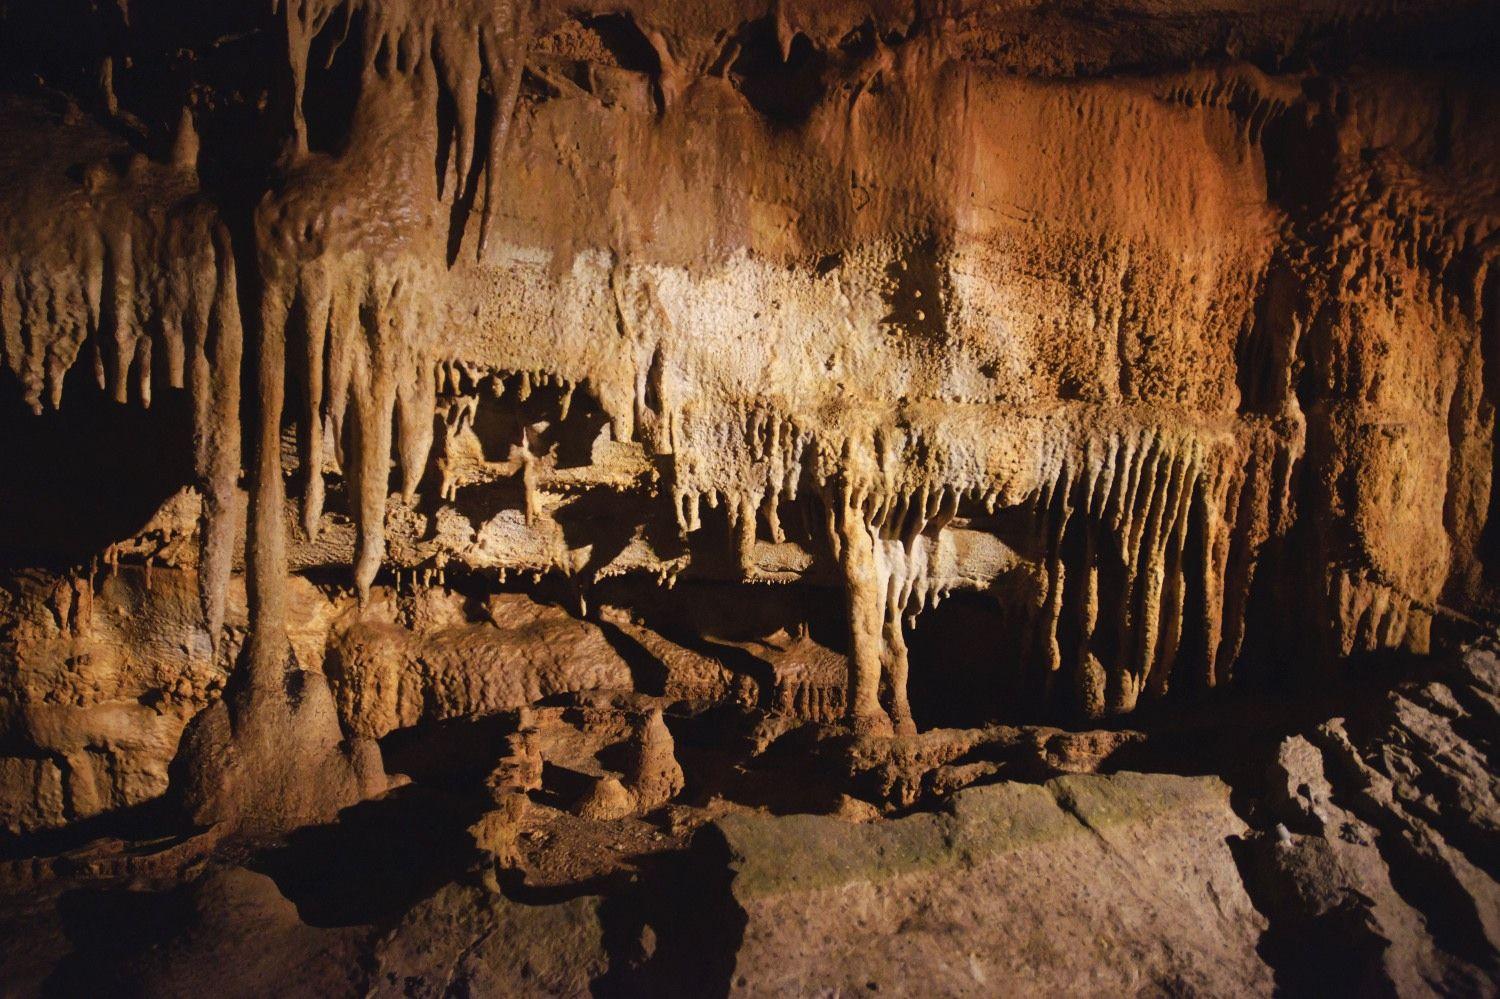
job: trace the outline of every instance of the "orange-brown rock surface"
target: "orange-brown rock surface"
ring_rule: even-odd
[[[882,2],[806,0],[297,0],[217,5],[78,2],[0,6],[0,828],[43,870],[68,837],[168,825],[190,855],[323,823],[368,799],[467,787],[485,888],[434,896],[368,961],[401,963],[434,919],[505,924],[563,881],[612,899],[615,855],[659,820],[666,852],[729,849],[743,889],[759,848],[890,811],[1002,798],[1065,836],[922,874],[927,905],[956,904],[960,876],[1010,894],[1035,873],[1089,864],[1212,813],[1179,847],[1200,858],[1228,950],[1157,948],[1202,920],[1197,894],[1140,922],[1100,902],[1158,987],[1215,991],[1223,984],[1173,964],[1219,962],[1243,985],[1270,981],[1251,948],[1292,922],[1363,940],[1362,975],[1399,991],[1475,988],[1496,966],[1488,749],[1430,719],[1493,715],[1492,690],[1391,709],[1445,777],[1412,777],[1429,764],[1361,757],[1409,736],[1338,727],[1422,664],[1492,634],[1500,254],[1500,19],[1488,3]],[[1137,795],[1117,769],[1226,774],[1233,752],[1186,764],[1203,711],[1273,718],[1280,751],[1246,725],[1244,761],[1286,837],[1211,786],[1152,788],[1119,843],[1074,838],[1068,795]],[[862,988],[846,966],[808,962],[768,975],[798,889],[749,903],[736,989]],[[627,960],[613,924],[575,939],[590,970],[547,978],[561,992],[673,963],[643,938]],[[1387,882],[1363,869],[1375,846],[1337,837],[1358,825],[1412,843]],[[1084,985],[973,957],[949,991],[983,990],[998,971],[1053,989]],[[193,890],[277,911],[259,883],[234,874]],[[1108,890],[1192,874],[1149,858]],[[845,914],[900,924],[881,885]],[[1425,863],[1453,882],[1417,899],[1403,880]],[[922,838],[932,817],[909,816],[867,835]],[[1438,783],[1462,820],[1433,818],[1430,781]],[[1020,952],[1034,945],[1004,933],[971,946]],[[1371,906],[1365,919],[1325,896],[1348,889]],[[1327,782],[1364,789],[1324,808]],[[770,816],[821,814],[805,830]]]

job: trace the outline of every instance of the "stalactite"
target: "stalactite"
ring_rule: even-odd
[[[725,494],[742,578],[754,578],[755,506],[760,506],[771,538],[778,535],[776,505],[803,475],[800,454],[810,454],[810,478],[825,499],[830,549],[840,568],[850,618],[852,714],[871,714],[869,676],[883,677],[888,714],[899,715],[896,675],[905,667],[903,622],[938,604],[953,586],[971,586],[942,567],[943,533],[965,504],[991,509],[1029,499],[1038,516],[1043,584],[1031,627],[1038,691],[1085,700],[1087,713],[1128,712],[1141,696],[1160,697],[1190,669],[1211,684],[1236,659],[1256,553],[1267,537],[1286,528],[1287,478],[1302,446],[1299,430],[1266,423],[1170,428],[1145,423],[1102,434],[1060,422],[1046,433],[1034,466],[1008,464],[997,478],[945,429],[928,430],[876,423],[863,433],[847,426],[785,433],[786,421],[767,408],[752,404],[731,413],[682,406],[676,425],[672,510],[684,535],[701,529],[700,505],[713,506]],[[1191,596],[1203,619],[1186,621]],[[1189,552],[1202,552],[1204,563],[1190,567]],[[1076,688],[1058,681],[1076,676]]]
[[[303,530],[315,536],[323,509],[323,445],[329,439],[349,487],[357,531],[354,583],[366,595],[384,557],[386,497],[392,441],[397,445],[401,490],[409,500],[420,483],[433,441],[432,420],[436,394],[431,348],[442,290],[446,217],[442,202],[460,200],[476,163],[478,91],[484,85],[495,95],[484,158],[485,198],[478,246],[483,249],[497,200],[500,165],[522,71],[522,5],[461,2],[427,6],[392,0],[288,0],[272,4],[283,16],[293,79],[293,130],[298,150],[283,186],[257,213],[257,233],[268,304],[262,309],[267,343],[295,347],[305,394],[298,409]],[[310,46],[337,19],[346,34],[358,22],[364,69],[349,147],[335,160],[310,151],[303,104]],[[441,176],[427,168],[440,141],[435,123],[440,90],[451,100],[457,116]],[[536,515],[533,473],[527,479],[528,517]],[[523,402],[531,386],[524,374],[519,395]]]
[[[755,572],[754,548],[756,540],[757,526],[756,511],[761,502],[756,496],[745,494],[731,500],[728,506],[728,510],[736,560],[743,578],[750,578]]]
[[[1237,656],[1258,547],[1286,525],[1287,471],[1302,447],[1300,436],[1252,426],[1218,438],[1151,428],[1082,441],[1076,457],[1042,467],[1033,501],[1039,538],[1044,539],[1041,587],[1032,631],[1038,689],[1056,691],[1055,678],[1070,668],[1079,680],[1071,695],[1086,714],[1127,712],[1142,694],[1160,698],[1185,664],[1180,662],[1189,590],[1196,590],[1203,617],[1196,625],[1205,647],[1196,668],[1204,683],[1217,683]],[[992,484],[970,492],[985,503],[1002,487]],[[1190,544],[1201,551],[1201,565],[1186,564]],[[950,507],[945,490],[936,494]],[[928,499],[922,512],[934,511]]]
[[[286,332],[295,288],[270,280],[276,261],[263,258],[261,264],[268,276],[264,281],[258,326],[260,334],[256,352],[255,395],[258,407],[249,472],[252,485],[246,547],[247,595],[252,626],[247,647],[251,689],[269,692],[279,688],[283,680],[289,649],[286,627],[286,565],[283,517],[285,499],[280,448],[281,421],[285,389]]]
[[[484,170],[484,192],[478,246],[482,254],[488,242],[501,183],[502,159],[507,144],[524,68],[529,6],[516,0],[443,0],[434,4],[409,0],[272,0],[272,11],[282,15],[293,83],[292,128],[299,152],[309,152],[306,118],[303,106],[312,44],[337,19],[342,21],[345,36],[359,17],[364,18],[363,55],[367,65],[385,71],[392,62],[398,72],[425,63],[440,83],[456,111],[452,137],[443,157],[450,169],[437,179],[438,193],[455,200],[461,198],[473,171]],[[486,87],[493,96],[486,148],[477,151],[480,129],[477,123],[480,91]],[[445,181],[448,171],[456,177],[452,186]],[[334,46],[334,52],[348,40],[342,37]]]
[[[235,265],[228,235],[210,204],[198,196],[197,137],[191,114],[183,110],[168,163],[155,163],[137,154],[122,173],[99,161],[83,170],[82,184],[58,191],[55,202],[11,218],[0,259],[0,362],[16,376],[33,411],[62,404],[64,380],[86,345],[92,353],[98,384],[117,402],[151,405],[153,353],[160,350],[169,387],[189,389],[193,417],[194,467],[202,500],[199,593],[207,634],[217,644],[222,625],[235,538],[235,495],[240,463],[239,425],[241,333]]]
[[[211,641],[217,643],[224,619],[227,590],[232,568],[236,534],[235,498],[241,462],[240,399],[242,348],[242,331],[232,251],[228,234],[221,227],[214,230],[216,280],[212,306],[206,313],[207,323],[196,324],[190,385],[195,404],[196,465],[203,495],[203,511],[200,526],[202,554],[199,569],[199,590]]]

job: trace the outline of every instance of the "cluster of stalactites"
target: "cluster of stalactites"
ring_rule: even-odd
[[[1212,441],[1150,428],[1092,443],[1080,460],[1063,460],[1035,499],[1035,509],[1046,546],[1046,589],[1032,644],[1044,671],[1043,688],[1051,692],[1055,678],[1069,667],[1076,686],[1072,693],[1075,706],[1090,715],[1130,711],[1141,696],[1159,697],[1185,669],[1195,682],[1211,687],[1227,680],[1244,638],[1244,616],[1260,547],[1290,525],[1290,472],[1303,447],[1300,435],[1287,435],[1268,425],[1250,424],[1226,441]],[[1189,623],[1197,634],[1193,649],[1182,645]],[[1201,619],[1190,623],[1184,615],[1191,605]],[[1111,586],[1103,585],[1102,572],[1110,572]]]
[[[581,384],[565,375],[544,370],[512,370],[474,364],[463,360],[450,358],[438,361],[433,367],[436,395],[477,405],[482,391],[496,400],[504,400],[510,394],[518,404],[529,400],[535,390],[554,387],[560,390],[557,417],[559,421],[566,421],[570,414],[575,393]]]
[[[432,292],[439,267],[417,255],[390,259],[348,254],[336,259],[329,255],[291,267],[285,274],[268,265],[262,320],[269,336],[281,330],[286,350],[302,349],[303,357],[294,359],[304,374],[298,441],[303,480],[301,519],[308,536],[316,537],[325,499],[323,471],[329,463],[344,474],[358,535],[354,573],[357,589],[366,594],[383,560],[385,545],[384,521],[390,485],[390,454],[397,453],[401,490],[410,498],[421,480],[433,442],[436,389],[430,343],[434,324]]]
[[[497,475],[519,474],[525,493],[525,522],[531,526],[540,514],[539,469],[551,457],[537,454],[533,442],[524,429],[520,440],[512,442],[511,452],[502,462],[487,461],[472,432],[482,395],[519,406],[531,399],[534,390],[550,388],[558,389],[556,420],[561,423],[569,418],[580,383],[561,375],[541,370],[508,371],[447,358],[434,365],[438,415],[444,426],[444,439],[437,469],[440,499],[456,501],[458,489],[472,481]]]
[[[1451,192],[1451,201],[1433,197],[1425,181],[1396,156],[1376,156],[1366,168],[1343,175],[1327,215],[1312,222],[1308,252],[1319,260],[1316,272],[1328,275],[1324,294],[1347,301],[1394,300],[1408,295],[1436,304],[1446,321],[1483,323],[1482,289],[1497,253],[1498,220],[1493,212],[1460,202],[1469,192]]]
[[[1246,67],[1237,66],[1232,69],[1190,74],[1164,91],[1162,95],[1167,100],[1189,107],[1216,107],[1228,109],[1242,125],[1246,139],[1251,145],[1260,143],[1267,126],[1282,117],[1302,96],[1299,92],[1283,91],[1278,94],[1276,82]]]
[[[273,0],[273,9],[283,13],[294,86],[293,133],[298,152],[286,191],[264,204],[256,222],[265,289],[261,308],[263,364],[275,368],[290,360],[306,390],[297,414],[303,475],[302,524],[309,536],[316,534],[324,503],[323,472],[328,455],[344,473],[357,532],[354,580],[360,595],[367,594],[384,558],[390,448],[397,446],[402,490],[410,497],[423,475],[432,443],[436,395],[434,342],[446,295],[444,243],[437,206],[446,196],[457,203],[482,169],[486,183],[478,247],[484,248],[499,181],[499,164],[520,84],[522,8],[510,2],[366,0]],[[360,100],[371,112],[356,111],[355,131],[393,120],[410,120],[414,128],[398,137],[353,135],[344,162],[310,155],[303,101],[313,41],[325,31],[338,31],[329,58],[346,42],[357,24],[365,71]],[[279,574],[269,565],[280,560],[279,527],[266,515],[250,555],[267,561],[267,584]],[[279,479],[274,440],[265,435],[256,476]],[[279,423],[280,381],[263,391],[263,427]],[[452,134],[446,141],[435,124],[442,97],[454,110]],[[445,163],[434,188],[406,171],[435,162]],[[481,87],[493,94],[491,119],[483,130],[477,122]],[[358,228],[390,221],[406,227],[395,234]],[[280,598],[268,587],[261,600],[274,611]],[[269,509],[276,499],[268,487],[261,505]],[[338,231],[352,216],[357,232]],[[372,174],[396,173],[370,185]],[[480,134],[488,136],[486,149],[477,150]]]
[[[457,198],[468,188],[471,178],[483,172],[484,192],[479,241],[481,251],[486,244],[500,181],[500,161],[508,137],[521,82],[527,9],[521,0],[272,0],[273,10],[283,14],[293,81],[293,133],[299,151],[308,151],[308,137],[303,102],[313,41],[326,29],[342,32],[330,50],[329,60],[347,40],[351,27],[362,19],[361,41],[366,68],[385,72],[434,73],[452,104],[454,116],[451,144],[442,159],[450,165],[439,180],[442,190]],[[493,95],[489,120],[481,127],[479,113],[481,88]],[[477,148],[483,135],[486,148]]]
[[[954,589],[984,582],[955,578],[942,558],[944,530],[957,516],[1027,502],[1036,516],[1035,534],[1043,551],[1042,579],[1022,666],[1040,673],[1039,686],[1050,696],[1059,676],[1070,677],[1074,704],[1093,715],[1129,711],[1141,695],[1160,696],[1184,670],[1205,686],[1222,682],[1240,650],[1247,601],[1259,548],[1289,525],[1289,479],[1304,442],[1296,421],[1238,421],[1220,428],[1142,425],[1103,434],[1057,423],[1033,435],[1043,446],[1031,453],[1029,431],[991,433],[994,453],[1031,454],[984,471],[992,448],[944,438],[944,431],[880,424],[865,434],[810,427],[763,404],[726,414],[686,407],[667,422],[675,428],[673,511],[685,535],[701,527],[700,506],[726,506],[745,578],[754,578],[753,549],[763,522],[778,541],[776,506],[808,482],[823,499],[829,542],[843,581],[850,626],[851,688],[847,706],[855,717],[886,715],[899,729],[911,723],[905,697],[906,653],[903,625]]]
[[[1044,554],[1042,589],[1030,614],[1030,632],[1017,654],[1040,695],[1064,700],[1088,715],[1128,712],[1141,696],[1160,697],[1175,679],[1211,686],[1224,682],[1241,648],[1248,599],[1260,548],[1290,526],[1290,478],[1304,441],[1295,428],[1257,421],[1214,433],[1146,426],[1083,439],[1076,447],[1057,447],[1042,457],[1040,481],[1028,500]],[[962,510],[993,510],[1014,491],[1012,483],[950,485],[935,481],[891,490],[847,476],[831,476],[819,484],[827,510],[829,538],[843,578],[850,626],[851,684],[849,707],[854,716],[886,714],[898,729],[911,723],[904,690],[907,667],[903,621],[938,603],[954,587],[972,584],[942,574],[941,544],[944,530]],[[1057,690],[1059,677],[1072,684],[1072,690]]]
[[[703,505],[715,510],[722,504],[727,512],[739,565],[747,577],[754,573],[754,548],[760,522],[764,522],[768,536],[774,545],[786,541],[779,514],[782,501],[796,501],[805,470],[806,455],[816,436],[796,418],[765,405],[751,404],[732,407],[724,424],[715,424],[712,413],[672,412],[662,422],[669,435],[675,457],[673,483],[670,496],[678,526],[685,535],[701,529]]]
[[[954,518],[1025,504],[1035,512],[1035,535],[1045,555],[1022,666],[1041,673],[1040,685],[1050,694],[1059,677],[1078,678],[1069,696],[1090,715],[1129,711],[1141,696],[1162,696],[1176,676],[1212,687],[1224,681],[1241,648],[1246,606],[1260,547],[1290,525],[1290,476],[1304,444],[1298,420],[1265,418],[1171,428],[1125,417],[1122,430],[1090,431],[1066,416],[1004,431],[991,427],[990,440],[875,419],[863,432],[850,429],[863,419],[819,425],[764,400],[719,407],[699,401],[665,409],[661,418],[674,467],[663,495],[685,537],[701,529],[703,507],[725,509],[744,579],[758,579],[756,546],[762,539],[781,544],[780,505],[806,489],[822,497],[830,542],[846,592],[851,628],[851,712],[885,711],[899,725],[909,721],[904,700],[906,657],[903,626],[955,589],[987,585],[985,580],[955,577],[943,533]],[[451,418],[463,426],[481,390],[522,396],[549,376],[511,373],[514,389],[497,373],[451,362],[437,366],[436,391],[452,399]],[[572,383],[551,375],[566,394]]]
[[[1473,376],[1490,404],[1500,401],[1500,384],[1489,362],[1467,371],[1460,361],[1449,399],[1410,389],[1428,378],[1401,371],[1411,355],[1369,347],[1382,336],[1380,313],[1388,309],[1403,337],[1431,322],[1433,329],[1412,341],[1446,351],[1467,342],[1482,359],[1500,339],[1500,217],[1494,210],[1494,192],[1477,185],[1459,186],[1417,168],[1394,147],[1343,160],[1328,206],[1306,224],[1294,263],[1307,276],[1302,312],[1320,319],[1310,330],[1323,333],[1318,349],[1306,351],[1298,389],[1312,401],[1309,411],[1315,434],[1328,436],[1336,422],[1373,403],[1398,412],[1409,430],[1424,422],[1456,434],[1466,380]],[[1401,647],[1422,654],[1429,650],[1433,616],[1452,618],[1456,612],[1442,604],[1445,572],[1458,562],[1442,556],[1443,574],[1435,575],[1429,549],[1414,559],[1390,558],[1356,518],[1323,521],[1322,622],[1329,652],[1341,656]],[[1338,434],[1331,450],[1334,458],[1358,462],[1361,436]],[[1468,414],[1480,426],[1489,419],[1482,410]],[[1422,413],[1434,401],[1441,409]]]
[[[844,580],[850,636],[850,688],[846,706],[856,720],[886,716],[898,732],[915,730],[907,695],[908,654],[903,627],[904,619],[940,602],[951,581],[941,579],[935,571],[941,533],[956,514],[963,491],[942,486],[892,494],[850,485],[846,479],[822,483],[829,540]]]
[[[189,389],[194,415],[195,465],[202,497],[200,595],[210,638],[216,641],[223,619],[235,537],[234,497],[240,464],[239,400],[242,341],[234,259],[228,234],[210,205],[197,196],[196,139],[190,115],[185,110],[170,164],[157,164],[137,155],[122,175],[100,162],[84,170],[83,186],[63,204],[37,205],[36,214],[16,216],[0,241],[0,360],[19,379],[26,399],[35,411],[61,405],[65,377],[82,353],[90,354],[98,385],[121,404],[134,394],[145,407],[151,404],[154,377],[164,375],[169,387]]]

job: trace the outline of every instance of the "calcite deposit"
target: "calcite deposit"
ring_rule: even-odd
[[[82,956],[67,900],[91,877],[199,913],[162,917],[149,961],[123,951],[93,964],[151,994],[192,988],[186,967],[238,933],[236,919],[258,912],[284,948],[219,988],[267,991],[299,961],[323,968],[305,986],[318,992],[1317,989],[1316,944],[1375,991],[1486,993],[1494,988],[1500,942],[1494,727],[1496,351],[1500,350],[1500,15],[1487,3],[879,0],[182,0],[0,4],[0,828],[16,904],[0,920],[56,925]],[[426,817],[429,855],[376,897],[346,886],[319,857],[372,858]],[[54,935],[0,968],[37,989],[86,988]],[[1016,928],[1068,912],[1054,934]]]

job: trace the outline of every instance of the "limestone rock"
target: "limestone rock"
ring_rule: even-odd
[[[573,618],[558,608],[541,605],[510,595],[502,601],[504,627],[491,623],[461,625],[418,634],[394,624],[360,623],[333,638],[328,668],[344,724],[355,733],[375,739],[399,728],[456,717],[474,717],[513,711],[565,692],[632,690],[633,674],[596,625]]]
[[[1500,882],[1496,882],[1493,843],[1495,775],[1478,757],[1493,741],[1496,702],[1488,699],[1500,675],[1500,661],[1491,648],[1470,649],[1442,680],[1399,687],[1361,717],[1336,719],[1282,742],[1270,771],[1268,807],[1280,826],[1252,838],[1248,846],[1253,862],[1249,884],[1259,907],[1273,916],[1272,948],[1304,987],[1341,987],[1351,981],[1361,990],[1416,995],[1435,989],[1458,991],[1480,989],[1500,958]],[[1320,955],[1336,939],[1348,956],[1334,966]]]
[[[307,990],[447,993],[1139,992],[1491,993],[1500,974],[1500,783],[1494,775],[1500,561],[1500,14],[1480,0],[918,2],[914,0],[274,0],[270,3],[50,3],[0,2],[0,828],[0,878],[24,887],[0,937],[22,939],[34,906],[45,953],[79,956],[40,992],[89,992],[117,965],[125,991],[209,992],[154,960],[243,962],[245,990],[267,992],[291,964],[224,943],[252,922],[288,957],[361,969],[305,981]],[[306,871],[252,876],[266,843],[354,860],[403,840],[385,759],[453,807],[428,814],[453,865],[359,929],[311,926]],[[77,911],[120,924],[154,914],[132,938],[81,932]]]
[[[587,994],[590,982],[608,969],[608,955],[604,952],[598,899],[586,896],[553,905],[525,906],[471,888],[451,886],[414,908],[377,946],[370,996],[442,996],[450,986],[462,988],[475,995],[543,994],[566,995]]]
[[[61,771],[50,759],[0,758],[0,799],[4,804],[0,820],[7,832],[14,834],[59,824],[66,816]]]
[[[683,789],[685,781],[683,771],[674,754],[674,742],[660,709],[655,709],[647,715],[637,728],[629,746],[629,758],[626,764],[623,784],[634,798],[636,810],[650,811],[670,801]]]
[[[274,833],[331,820],[343,809],[390,788],[377,745],[368,740],[344,740],[329,691],[321,674],[290,674],[287,691],[250,689],[231,700],[219,702],[194,719],[185,732],[174,767],[179,772],[173,785],[188,820],[199,827],[222,823],[247,833]]]
[[[1212,779],[1122,774],[1109,777],[1065,777],[1040,785],[1005,784],[960,791],[946,812],[856,825],[835,818],[730,816],[714,824],[728,848],[735,876],[730,888],[748,918],[732,981],[737,994],[840,990],[987,995],[1000,985],[1065,993],[1183,988],[1206,992],[1270,990],[1270,974],[1255,953],[1265,923],[1242,888],[1227,839],[1246,830],[1229,806],[1229,788]],[[1045,897],[1024,886],[1047,883]],[[1006,915],[993,918],[997,900]],[[1130,953],[1128,963],[1110,956]]]
[[[606,775],[595,780],[573,809],[580,817],[596,821],[610,821],[631,815],[637,810],[637,798],[616,776]]]

